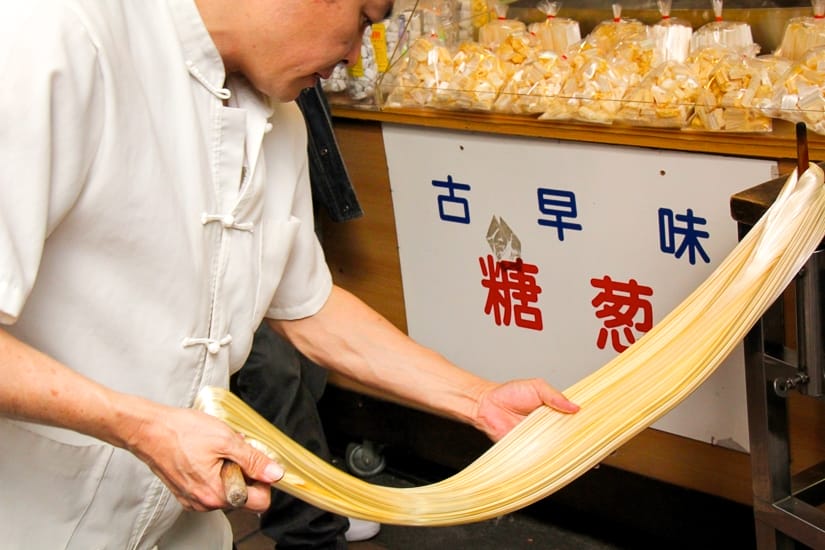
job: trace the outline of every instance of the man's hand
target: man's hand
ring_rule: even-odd
[[[55,426],[86,434],[131,452],[146,463],[165,483],[185,508],[200,511],[229,507],[219,472],[224,460],[228,459],[238,464],[250,483],[246,508],[256,511],[265,511],[269,505],[271,484],[283,477],[283,468],[245,442],[243,438],[218,419],[196,410],[165,406],[131,394],[117,392],[83,376],[43,353],[22,342],[0,328],[0,377],[4,382],[0,386],[0,416]]]
[[[563,394],[540,379],[513,380],[499,385],[494,385],[483,391],[478,401],[475,423],[478,428],[483,431],[494,441],[499,440],[522,420],[534,410],[541,406],[547,406],[564,413],[576,413],[580,407],[568,400]]]
[[[165,483],[186,510],[204,511],[229,507],[220,473],[224,460],[228,459],[238,464],[248,480],[246,509],[263,513],[270,505],[270,485],[283,477],[283,469],[264,454],[246,443],[243,438],[218,419],[197,410],[163,407],[152,421],[144,422],[129,440],[128,449],[148,464],[152,471]]]

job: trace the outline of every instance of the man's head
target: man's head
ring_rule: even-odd
[[[313,86],[319,78],[329,76],[335,66],[343,61],[353,65],[360,54],[361,38],[366,27],[385,18],[392,8],[393,0],[195,0],[201,15],[223,59],[228,73],[241,72],[258,90],[276,100],[287,101],[295,99],[302,89]]]

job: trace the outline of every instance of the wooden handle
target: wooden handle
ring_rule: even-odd
[[[240,467],[235,463],[229,460],[224,460],[221,469],[221,477],[228,502],[235,508],[243,506],[247,500],[247,488],[244,476]]]

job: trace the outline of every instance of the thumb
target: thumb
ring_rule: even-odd
[[[580,408],[578,404],[571,402],[563,393],[548,385],[542,384],[539,388],[539,393],[544,404],[560,412],[569,414],[577,412]]]
[[[246,442],[242,442],[239,446],[238,452],[230,458],[238,464],[248,478],[263,482],[270,484],[280,481],[283,477],[285,472],[282,466],[270,458],[263,452]]]

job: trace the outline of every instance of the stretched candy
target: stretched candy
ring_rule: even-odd
[[[825,193],[822,170],[813,164],[798,178],[795,172],[786,182],[776,201],[706,281],[630,348],[564,392],[582,408],[570,416],[540,407],[466,468],[443,481],[414,488],[393,488],[374,485],[351,476],[303,449],[226,390],[204,387],[195,406],[221,419],[285,467],[286,474],[276,487],[315,505],[338,514],[392,524],[435,526],[468,523],[492,518],[520,509],[564,487],[673,408],[708,378],[789,284],[825,236]]]

